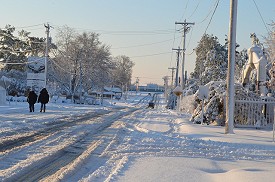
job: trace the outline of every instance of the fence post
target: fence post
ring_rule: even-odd
[[[203,125],[204,115],[204,99],[202,99],[202,106],[201,110],[202,108],[201,115],[201,125]]]
[[[273,123],[273,143],[274,141],[275,133],[274,129],[275,131],[275,114],[272,116],[274,116]],[[273,105],[273,112],[274,110],[274,103]]]

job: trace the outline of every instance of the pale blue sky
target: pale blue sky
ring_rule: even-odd
[[[230,0],[220,0],[219,4],[207,31],[206,28],[210,21],[216,0],[77,0],[49,0],[45,1],[39,0],[0,0],[1,4],[1,16],[0,27],[3,28],[6,24],[10,24],[16,27],[23,27],[41,24],[40,26],[28,27],[23,29],[30,31],[32,36],[45,36],[45,29],[42,23],[48,23],[54,27],[51,32],[54,41],[56,28],[65,25],[75,28],[80,32],[84,31],[92,31],[100,34],[100,40],[104,43],[112,47],[111,51],[114,57],[122,54],[130,57],[135,63],[133,75],[133,82],[138,76],[141,84],[148,83],[163,83],[162,77],[166,75],[171,76],[171,72],[167,68],[176,66],[176,53],[172,52],[172,48],[182,47],[181,38],[181,33],[174,30],[182,27],[179,25],[175,26],[175,21],[183,21],[194,22],[195,24],[187,35],[186,46],[186,61],[185,67],[189,74],[194,69],[195,57],[195,53],[189,55],[197,45],[204,32],[217,36],[222,44],[224,43],[225,35],[228,34],[229,16],[229,5]],[[262,36],[267,36],[267,31],[254,3],[255,1],[258,7],[263,19],[267,24],[275,20],[275,4],[273,0],[239,0],[238,5],[237,41],[241,46],[241,48],[249,48],[251,42],[249,37],[251,33],[255,32],[262,41]]]

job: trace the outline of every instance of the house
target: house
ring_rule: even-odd
[[[122,90],[120,88],[116,87],[104,87],[104,91],[103,92],[97,91],[92,91],[90,94],[90,95],[95,97],[98,98],[102,96],[104,98],[112,98],[112,97],[116,99],[120,99],[122,96]]]
[[[157,84],[148,84],[145,86],[138,86],[138,91],[143,92],[164,92],[164,86],[161,86]],[[131,85],[130,90],[131,91],[137,91],[136,89],[136,85]]]

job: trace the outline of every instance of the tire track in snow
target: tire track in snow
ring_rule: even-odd
[[[115,111],[109,111],[105,110],[105,111],[98,113],[94,113],[94,112],[87,114],[83,116],[79,116],[75,119],[73,121],[71,117],[69,121],[68,122],[68,118],[65,118],[64,118],[52,123],[45,128],[42,129],[38,131],[33,131],[29,133],[19,136],[15,135],[11,136],[7,139],[0,142],[0,154],[9,152],[17,148],[19,148],[33,142],[38,141],[49,136],[50,135],[65,128],[73,126],[89,119],[101,117],[103,115],[108,114]]]
[[[122,117],[128,115],[137,110],[137,108],[133,109],[125,109],[125,111],[119,111],[121,112],[113,111],[108,118],[103,118],[104,122],[96,128],[95,127],[93,132],[89,131],[83,133],[76,142],[40,160],[36,161],[32,164],[23,169],[16,174],[11,176],[11,177],[4,179],[10,181],[37,181],[42,179],[52,174],[53,178],[58,178],[55,176],[62,176],[67,173],[75,166],[86,157],[90,155],[87,155],[97,149],[101,145],[97,145],[102,141],[93,139],[94,135],[100,135],[100,133],[110,126],[116,121]]]
[[[141,128],[138,126],[141,118],[147,118],[148,110],[149,109],[141,109],[124,118],[118,123],[117,124],[121,126],[117,132],[117,133],[106,148],[104,152],[102,152],[101,156],[104,157],[104,156],[108,157],[108,159],[105,163],[105,164],[99,167],[94,171],[88,173],[89,175],[81,179],[80,182],[97,181],[102,181],[107,182],[115,180],[116,175],[118,174],[128,161],[128,156],[114,155],[112,154],[116,153],[118,146],[123,145],[123,144],[128,137],[128,136],[132,134],[130,133]],[[147,130],[143,130],[140,132],[147,132]]]

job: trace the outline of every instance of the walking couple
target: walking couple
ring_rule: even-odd
[[[49,101],[49,95],[47,90],[45,89],[47,88],[43,88],[40,92],[38,99],[38,104],[39,102],[41,103],[40,112],[45,112],[46,108],[46,105]],[[30,112],[34,112],[34,105],[37,101],[37,95],[34,91],[30,91],[28,96],[27,100],[29,104],[29,106]]]

